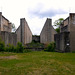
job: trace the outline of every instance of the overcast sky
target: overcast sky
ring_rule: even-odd
[[[69,15],[69,13],[74,13],[75,11],[75,0],[0,0],[0,13],[1,11],[3,15],[10,21],[15,24],[16,28],[20,25],[20,18],[25,18],[32,32],[32,33],[36,35],[37,34],[39,35],[42,29],[42,26],[43,28],[45,22],[47,18],[51,18],[52,19],[52,23],[56,20],[60,18],[64,18],[64,19],[68,17]]]

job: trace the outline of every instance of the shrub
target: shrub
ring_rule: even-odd
[[[4,42],[0,39],[0,52],[6,51],[5,50],[5,46]]]
[[[44,46],[44,48],[47,48],[49,44],[50,43],[45,43]]]
[[[21,42],[19,42],[17,43],[16,52],[19,53],[23,53],[24,49],[24,47],[23,47]]]
[[[8,52],[16,52],[15,46],[11,44],[8,44],[5,49],[7,53]]]
[[[5,47],[5,51],[8,52],[14,52],[19,53],[23,53],[24,47],[23,48],[22,43],[18,42],[16,48],[14,45],[10,44],[9,44]]]
[[[33,50],[29,49],[24,49],[23,53],[24,51],[24,53],[31,52]]]
[[[45,51],[52,52],[56,51],[55,50],[55,42],[52,42],[46,47]]]
[[[72,53],[75,53],[75,51],[72,51]]]

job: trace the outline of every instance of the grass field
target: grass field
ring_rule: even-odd
[[[75,75],[75,53],[59,53],[51,52],[47,52],[39,51],[41,52],[37,52],[21,53],[0,53],[0,75]]]

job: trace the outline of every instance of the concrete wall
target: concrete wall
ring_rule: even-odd
[[[69,23],[69,17],[65,19],[64,22],[64,26],[68,25]]]
[[[32,33],[25,19],[26,18],[22,18],[21,20],[20,18],[20,25],[18,29],[16,31],[17,36],[18,40],[16,41],[22,42],[23,46],[24,45],[31,42],[32,40]]]
[[[2,12],[0,12],[0,35],[1,39],[5,42],[5,45],[9,44],[9,43],[14,45],[15,46],[17,42],[17,35],[15,33],[11,33],[11,24],[8,19],[5,18],[2,14]]]
[[[71,51],[75,51],[75,13],[70,13],[69,19],[70,17],[69,21],[70,31],[70,47]]]
[[[0,31],[4,31],[11,32],[11,27],[12,25],[9,21],[9,20],[4,17],[0,11]]]
[[[0,35],[1,39],[5,42],[5,45],[8,45],[9,43],[14,45],[15,47],[17,43],[17,35],[14,33],[7,32],[5,31],[1,31],[1,37]]]
[[[0,32],[1,30],[1,21],[2,13],[0,11]]]
[[[65,23],[64,23],[65,25],[64,24],[62,28],[64,29],[64,31],[63,34],[61,35],[61,38],[63,38],[64,44],[62,45],[61,43],[61,46],[62,48],[60,48],[60,50],[62,50],[62,48],[66,51],[70,50],[70,52],[75,51],[75,13],[70,13],[68,18],[64,21]],[[58,38],[56,39],[56,45],[58,45],[59,44],[59,42],[62,42],[62,40],[59,40],[59,42],[57,42],[58,39],[60,39],[60,37],[58,37],[59,36],[59,34],[57,34],[58,36],[54,38]],[[65,29],[66,26],[65,26],[67,24],[67,27],[66,30]],[[64,34],[65,31],[65,36],[62,36]],[[66,34],[66,32],[69,33],[69,35],[68,34]],[[65,36],[67,36],[65,37]],[[69,44],[67,45],[67,44]],[[60,45],[59,46],[60,47]],[[63,45],[65,45],[63,46]],[[67,50],[67,49],[69,49]],[[68,28],[68,29],[67,28]],[[62,31],[61,32],[62,32]],[[61,33],[60,33],[61,34]],[[66,42],[66,43],[65,42]],[[58,49],[59,49],[59,48]]]
[[[63,52],[70,52],[70,41],[69,36],[70,38],[69,33],[70,32],[61,32],[63,33],[56,34],[54,35],[56,44],[56,51]]]
[[[15,33],[17,34],[17,41],[20,42],[21,42],[21,26],[19,26],[16,31]]]
[[[42,30],[40,34],[40,42],[45,44],[48,43],[55,41],[54,40],[54,34],[56,34],[56,32],[53,27],[52,24],[52,20],[47,18],[47,19]]]

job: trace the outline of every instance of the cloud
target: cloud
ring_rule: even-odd
[[[53,17],[57,15],[66,14],[68,12],[64,10],[59,8],[59,9],[50,8],[46,9],[43,8],[43,6],[39,7],[41,6],[37,7],[33,9],[28,10],[28,14],[32,17],[36,17],[36,16],[40,18],[49,17]]]

